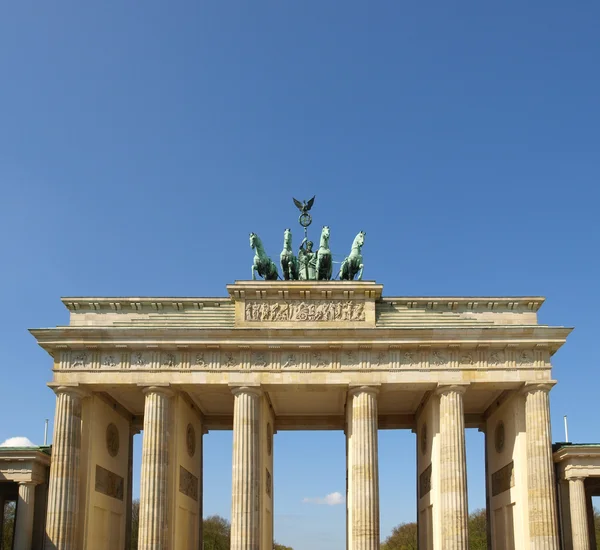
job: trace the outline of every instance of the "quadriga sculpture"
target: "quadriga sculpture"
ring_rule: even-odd
[[[266,280],[276,280],[278,276],[277,268],[273,261],[266,255],[262,242],[258,236],[258,235],[252,232],[250,235],[250,245],[255,251],[254,261],[252,267],[252,280],[256,280],[256,273]]]
[[[362,280],[363,271],[364,267],[362,258],[361,249],[364,244],[365,232],[361,231],[355,238],[352,244],[351,251],[341,264],[339,276],[340,280],[353,280],[357,273],[359,273],[358,280]]]

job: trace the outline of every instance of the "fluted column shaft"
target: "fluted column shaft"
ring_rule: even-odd
[[[35,499],[35,490],[36,484],[32,483],[19,483],[19,489],[16,520],[15,529],[15,537],[13,550],[31,550],[32,537],[33,533],[33,526]]]
[[[525,387],[526,402],[527,474],[528,486],[530,550],[559,550],[556,512],[556,497],[554,481],[554,470],[552,457],[549,400],[550,384],[532,384]]]
[[[149,387],[144,390],[145,396],[144,423],[140,488],[140,513],[138,546],[139,550],[166,550],[168,546],[168,524],[167,520],[169,493],[168,495],[168,474],[169,462],[168,439],[171,410],[171,398],[173,394],[168,388],[158,387]]]
[[[232,485],[231,540],[231,550],[259,550],[260,546],[260,441],[259,437],[260,419],[260,402],[261,392],[258,388],[241,387],[233,389],[234,399]]]
[[[378,471],[378,411],[377,402],[378,388],[363,386],[350,391],[351,420],[349,428],[349,453],[351,453],[351,469],[349,473],[349,482],[351,486],[351,500],[350,505],[352,509],[350,530],[352,534],[351,541],[351,550],[379,550],[380,542],[379,494]]]
[[[587,504],[584,483],[584,478],[569,478],[569,491],[571,523],[573,550],[590,550],[590,542],[587,513]]]
[[[77,532],[79,513],[80,456],[81,450],[81,415],[83,394],[74,388],[60,387],[55,390],[57,395],[49,486],[46,526],[46,539],[45,548],[55,550],[77,550]]]
[[[437,389],[440,396],[440,462],[439,466],[440,486],[441,549],[446,550],[468,550],[468,513],[466,467],[463,399],[463,395],[466,389],[464,386],[448,386]]]

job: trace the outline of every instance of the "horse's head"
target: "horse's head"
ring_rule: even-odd
[[[364,241],[366,234],[366,232],[362,231],[360,231],[358,235],[355,238],[354,242],[357,246],[361,247],[364,245]]]
[[[322,239],[323,238],[327,238],[327,240],[330,236],[330,230],[329,226],[323,226],[321,234]]]
[[[284,231],[284,247],[291,246],[292,238],[292,234],[291,229],[287,228]]]
[[[257,240],[258,240],[258,236],[253,232],[251,232],[250,235],[250,246],[253,250],[256,246]]]

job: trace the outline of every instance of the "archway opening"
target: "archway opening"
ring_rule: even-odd
[[[276,434],[274,444],[274,525],[275,539],[279,544],[291,547],[295,550],[346,550],[346,437],[342,430],[325,431],[280,431]]]

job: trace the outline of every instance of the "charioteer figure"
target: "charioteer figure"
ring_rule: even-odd
[[[298,260],[300,268],[299,271],[299,280],[316,280],[316,254],[312,251],[313,243],[305,237],[301,243],[298,254]]]

